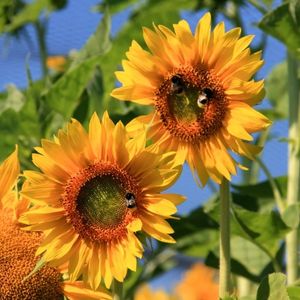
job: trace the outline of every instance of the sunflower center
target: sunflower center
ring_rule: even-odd
[[[76,231],[84,238],[94,241],[106,241],[121,237],[126,234],[126,227],[132,220],[137,213],[135,208],[138,206],[138,196],[140,192],[134,179],[125,170],[121,169],[115,164],[107,162],[99,162],[80,171],[69,179],[65,187],[65,192],[63,195],[63,204],[67,214],[67,218],[71,223]]]
[[[194,68],[190,66],[184,66],[175,70],[167,76],[156,92],[156,98],[155,105],[163,124],[171,135],[175,136],[181,140],[189,142],[205,140],[215,133],[221,126],[226,113],[227,101],[224,91],[219,79],[214,73],[203,68]]]
[[[107,227],[121,222],[126,211],[126,203],[125,199],[124,190],[122,186],[118,180],[111,175],[100,175],[86,182],[84,186],[80,190],[78,197],[78,209],[82,214],[87,221],[94,224],[99,224],[100,226]]]
[[[24,281],[24,279],[34,268],[39,258],[35,256],[35,253],[42,240],[42,236],[40,233],[32,232],[26,232],[19,229],[18,225],[9,220],[7,214],[0,214],[0,295],[0,299],[11,299],[38,300],[42,299],[49,300],[63,300],[64,298],[61,283],[61,274],[54,268],[45,266],[37,272]]]

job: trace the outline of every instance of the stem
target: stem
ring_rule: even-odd
[[[115,279],[114,278],[112,288],[113,300],[122,300],[123,298],[123,283],[120,282]]]
[[[249,182],[250,184],[254,184],[257,183],[257,182],[259,175],[260,164],[255,160],[254,160],[250,171]],[[266,130],[262,131],[257,141],[256,145],[261,147],[264,146],[268,138],[270,131],[271,127],[268,127]],[[258,154],[257,157],[260,157],[261,155],[262,154]]]
[[[224,177],[220,187],[220,209],[221,207],[220,216],[220,257],[219,280],[219,297],[222,299],[230,295],[231,290],[230,281],[230,196],[229,183]]]
[[[288,61],[288,71],[289,93],[289,125],[288,164],[288,179],[287,202],[287,206],[299,203],[298,202],[299,188],[299,168],[300,168],[298,152],[299,141],[300,119],[300,92],[299,90],[297,73],[298,69],[298,61],[293,58],[292,54],[288,53],[287,57]],[[292,284],[298,278],[298,229],[293,229],[286,237],[286,250],[287,272],[287,283]]]
[[[257,156],[255,159],[256,161],[259,165],[262,170],[263,170],[269,181],[272,189],[275,201],[281,215],[284,211],[286,206],[281,196],[281,193],[279,188],[276,182],[272,176],[268,169],[261,159]]]
[[[47,51],[45,35],[45,26],[42,25],[40,21],[37,21],[35,24],[35,29],[36,31],[39,48],[39,50],[41,65],[44,78],[48,73],[47,64],[46,66],[47,55]]]

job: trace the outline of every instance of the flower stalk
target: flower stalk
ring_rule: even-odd
[[[224,298],[230,295],[231,290],[230,279],[230,195],[229,182],[224,177],[220,187],[220,204],[221,208],[220,213],[220,255],[219,278],[219,298],[223,299]]]
[[[299,141],[300,119],[300,91],[298,83],[298,62],[290,52],[287,56],[288,60],[288,71],[289,93],[289,134],[288,141],[289,139],[288,152],[288,179],[287,202],[287,206],[293,205],[298,203],[300,178],[299,174],[300,170],[299,155]],[[295,282],[298,276],[298,229],[294,229],[289,233],[287,234],[286,241],[286,251],[287,273],[287,281],[289,285]]]
[[[123,298],[123,283],[120,282],[115,279],[114,278],[112,288],[113,296],[113,300],[122,300]]]

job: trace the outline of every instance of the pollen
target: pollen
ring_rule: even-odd
[[[206,140],[222,127],[222,122],[226,114],[228,101],[225,95],[224,90],[220,81],[213,70],[208,70],[203,66],[195,68],[191,66],[182,66],[175,69],[167,75],[162,83],[155,93],[155,106],[164,127],[168,130],[170,134],[182,141],[191,142],[200,142]]]
[[[24,280],[34,268],[39,258],[34,255],[41,241],[42,237],[40,233],[28,232],[22,231],[18,225],[13,223],[6,214],[0,213],[0,288],[0,299],[11,300],[15,299],[30,300],[64,300],[61,284],[61,274],[54,268],[45,266],[36,273]]]
[[[121,169],[115,164],[107,162],[98,162],[80,171],[69,179],[65,187],[65,191],[63,195],[63,204],[67,214],[67,219],[73,226],[76,232],[83,238],[98,242],[108,241],[121,238],[127,234],[126,226],[136,217],[136,212],[132,204],[128,206],[128,194],[134,195],[134,207],[138,205],[139,194],[141,193],[134,178],[129,175],[126,171]]]

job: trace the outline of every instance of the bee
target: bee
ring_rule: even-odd
[[[185,89],[184,83],[181,76],[179,75],[173,75],[171,79],[171,90],[174,94],[179,95],[183,95],[184,93],[184,87]]]
[[[132,193],[128,192],[128,194],[127,192],[125,196],[126,202],[127,209],[128,208],[135,208],[136,206],[136,202],[135,195]]]
[[[197,104],[199,108],[204,108],[206,106],[210,99],[212,99],[213,95],[213,93],[211,89],[207,88],[205,88],[199,95],[197,100]]]

